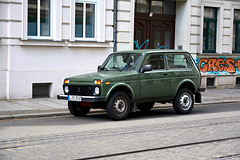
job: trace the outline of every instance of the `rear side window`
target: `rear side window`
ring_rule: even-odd
[[[172,54],[174,55],[167,55],[168,66],[170,70],[171,69],[186,68],[190,68],[190,67],[187,57],[184,55],[174,54],[176,55]]]
[[[165,55],[157,54],[148,54],[145,59],[144,64],[143,62],[143,66],[146,65],[150,64],[152,65],[152,69],[155,70],[161,69],[165,69],[164,56]]]

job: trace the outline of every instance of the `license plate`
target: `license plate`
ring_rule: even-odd
[[[76,101],[81,102],[82,100],[82,96],[69,95],[68,98],[69,101]]]

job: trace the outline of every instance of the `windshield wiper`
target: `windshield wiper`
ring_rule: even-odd
[[[101,67],[100,70],[101,72],[101,70],[106,71],[108,71],[108,69],[104,67]]]

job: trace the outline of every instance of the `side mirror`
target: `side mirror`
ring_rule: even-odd
[[[141,68],[141,73],[143,73],[147,71],[152,71],[152,65],[148,64],[150,65],[144,65],[142,69]]]
[[[101,69],[101,65],[97,67],[97,71],[100,71]]]

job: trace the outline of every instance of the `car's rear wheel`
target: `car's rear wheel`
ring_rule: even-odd
[[[156,102],[149,102],[147,103],[142,103],[137,105],[137,107],[140,111],[145,112],[146,112],[150,111],[153,107],[155,103]]]
[[[123,92],[115,92],[110,98],[108,102],[106,107],[107,113],[109,117],[110,118],[114,120],[122,120],[127,118],[130,112],[130,101],[128,95]]]
[[[193,108],[194,104],[194,99],[192,91],[186,88],[184,88],[180,90],[177,94],[173,101],[173,105],[174,109],[177,113],[184,114],[190,113]]]
[[[68,108],[71,114],[77,117],[80,116],[84,116],[88,114],[91,108],[89,107],[85,107],[81,106],[80,102],[74,102],[68,101]]]

